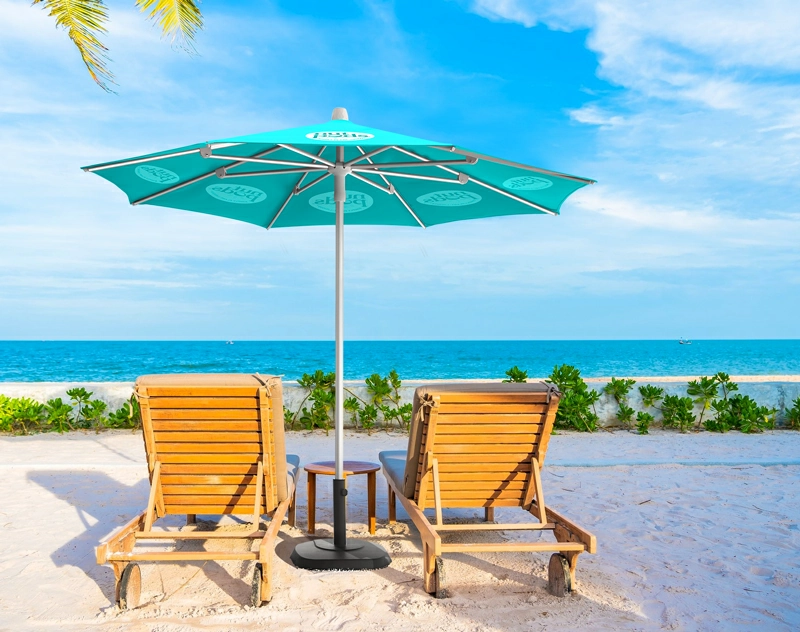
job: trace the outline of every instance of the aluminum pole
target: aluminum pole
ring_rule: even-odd
[[[346,490],[343,472],[343,434],[344,408],[343,373],[344,369],[343,354],[344,335],[343,326],[343,260],[344,206],[346,198],[345,183],[346,174],[344,170],[344,147],[339,145],[336,149],[336,167],[334,171],[334,194],[336,222],[336,244],[335,255],[336,259],[335,334],[335,474],[333,483],[334,503],[334,547],[344,550],[347,546],[346,535]]]
[[[335,395],[336,399],[335,426],[336,443],[335,450],[335,478],[343,478],[343,423],[344,409],[343,372],[344,368],[343,355],[344,334],[343,325],[343,258],[344,206],[346,197],[345,186],[345,172],[335,174],[334,194],[336,217],[336,258],[335,339]],[[344,147],[340,146],[336,150],[337,160],[340,164],[344,162]]]

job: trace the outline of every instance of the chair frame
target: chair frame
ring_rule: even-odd
[[[485,510],[484,523],[448,524],[443,523],[442,509],[447,508],[447,501],[441,498],[439,464],[436,454],[436,428],[438,415],[442,400],[480,403],[486,399],[482,393],[450,395],[425,395],[420,409],[427,427],[420,453],[419,483],[415,498],[407,498],[383,466],[383,473],[388,483],[389,524],[396,523],[396,503],[398,499],[420,533],[423,547],[423,574],[425,591],[438,597],[447,596],[443,583],[441,556],[445,553],[510,552],[553,552],[565,558],[569,569],[568,586],[573,588],[577,585],[575,576],[578,556],[582,553],[596,554],[596,537],[545,504],[541,475],[544,456],[554,421],[559,399],[558,392],[547,393],[548,406],[544,418],[544,427],[537,453],[530,460],[530,471],[525,482],[525,493],[521,508],[538,518],[535,523],[494,524],[494,507],[490,498],[483,505]],[[503,531],[508,530],[549,531],[554,535],[556,542],[460,543],[442,543],[441,533],[459,531]],[[432,507],[435,515],[433,524],[423,512]],[[433,503],[428,496],[428,483],[432,483]],[[551,585],[553,580],[551,563]]]
[[[251,517],[251,530],[248,534],[220,530],[200,531],[153,530],[154,522],[166,515],[161,479],[162,463],[157,457],[155,436],[149,403],[150,396],[180,396],[183,389],[176,387],[140,388],[135,393],[140,406],[151,488],[146,509],[126,524],[105,537],[95,549],[98,564],[110,563],[116,579],[115,600],[121,605],[122,578],[126,568],[132,563],[141,561],[172,562],[221,560],[254,560],[260,564],[254,575],[254,605],[269,602],[272,597],[272,559],[277,535],[287,512],[289,526],[295,526],[296,504],[296,484],[284,501],[278,502],[274,482],[274,472],[266,472],[264,459],[275,449],[269,440],[268,426],[274,423],[272,404],[267,384],[257,389],[262,428],[262,452],[257,461],[255,502],[247,515]],[[134,552],[137,542],[142,541],[220,540],[260,540],[258,551],[236,552]],[[266,530],[259,529],[264,504],[271,519]],[[224,393],[225,389],[204,388],[204,395],[211,397]],[[186,513],[186,525],[196,524],[196,513]],[[264,489],[267,479],[273,482],[271,490]],[[236,508],[231,514],[244,514]],[[268,457],[266,466],[272,468]]]

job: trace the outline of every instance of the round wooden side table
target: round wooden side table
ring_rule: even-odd
[[[344,461],[343,466],[345,480],[349,476],[367,474],[368,517],[369,533],[375,535],[376,525],[376,472],[381,468],[380,464],[361,461]],[[302,465],[307,473],[308,505],[307,511],[308,519],[308,534],[315,534],[316,484],[316,475],[323,475],[333,476],[335,472],[335,461],[326,461],[307,464]]]

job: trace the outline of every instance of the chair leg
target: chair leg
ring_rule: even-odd
[[[187,514],[186,517],[186,524],[188,525],[192,525],[196,524],[196,515],[194,514]]]
[[[296,522],[296,488],[295,488],[292,495],[291,502],[288,512],[288,522],[289,526],[294,527]]]
[[[272,597],[272,555],[270,554],[260,559],[261,569],[262,573],[261,580],[261,599],[262,603],[267,603],[271,601]]]
[[[577,585],[576,582],[576,572],[577,562],[580,552],[564,552],[563,554],[566,558],[569,564],[570,578],[571,582],[572,590],[575,590]]]
[[[485,510],[485,521],[488,522],[494,522],[494,507],[486,507]]]
[[[435,556],[433,551],[427,544],[423,542],[423,566],[424,590],[430,594],[436,593],[435,562]]]
[[[393,489],[392,489],[391,485],[388,485],[388,521],[390,525],[396,523],[396,496]]]

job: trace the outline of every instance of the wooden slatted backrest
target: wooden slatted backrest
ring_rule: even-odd
[[[531,460],[535,459],[542,467],[559,400],[559,393],[547,384],[489,384],[446,385],[418,389],[419,402],[415,402],[419,427],[412,430],[412,437],[419,446],[416,462],[409,461],[408,467],[414,470],[413,498],[424,508],[433,506],[434,498],[432,476],[425,476],[425,454],[430,452],[438,462],[442,507],[477,507],[522,506],[531,480]]]
[[[258,462],[263,462],[262,513],[271,512],[279,502],[278,482],[282,476],[285,484],[285,451],[283,446],[280,378],[239,374],[181,374],[143,376],[136,381],[135,391],[141,406],[144,437],[151,480],[156,461],[160,462],[160,487],[157,491],[157,514],[254,514]],[[276,427],[280,427],[279,458],[276,454]]]

